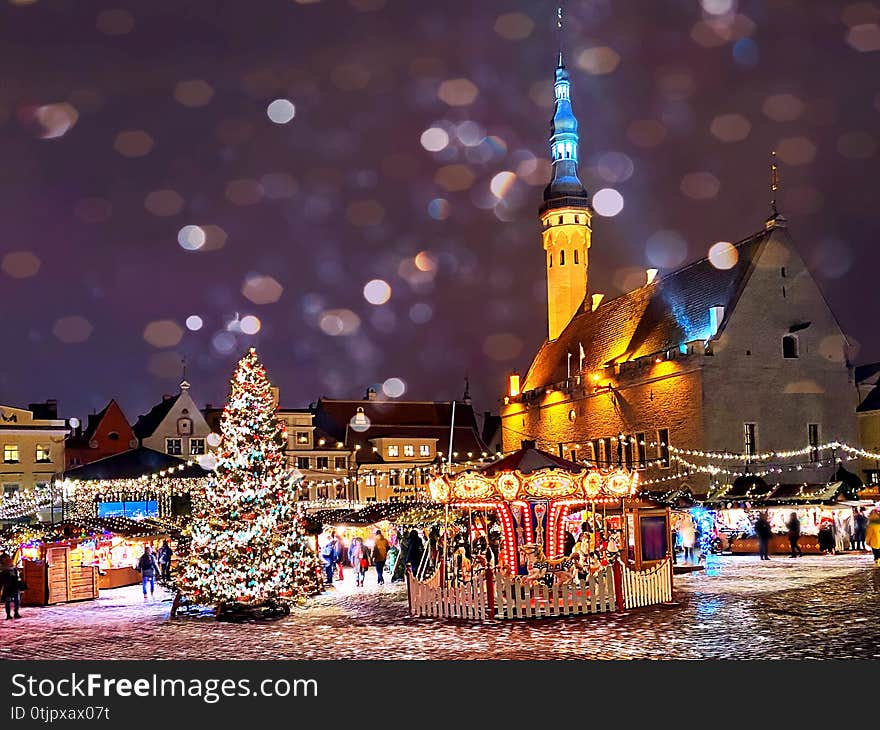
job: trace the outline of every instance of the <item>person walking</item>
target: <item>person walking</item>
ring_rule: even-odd
[[[422,540],[416,529],[410,531],[407,542],[405,561],[411,570],[413,576],[419,577],[419,569],[421,565],[424,549]]]
[[[684,514],[679,523],[679,538],[684,551],[683,561],[686,563],[693,562],[695,555],[694,550],[696,543],[696,527],[690,514]]]
[[[337,534],[336,539],[336,548],[335,557],[338,570],[338,578],[340,581],[344,580],[343,566],[347,558],[347,550],[343,538]]]
[[[165,581],[169,581],[171,577],[170,566],[173,553],[170,547],[168,540],[164,540],[162,545],[158,552],[157,557],[161,572],[161,579]]]
[[[334,532],[322,549],[320,556],[324,565],[325,575],[325,585],[332,586],[335,572],[336,548],[336,537]]]
[[[137,570],[141,573],[142,579],[142,588],[144,599],[147,599],[147,585],[149,582],[149,596],[153,597],[156,576],[160,571],[155,557],[149,544],[144,546],[144,552],[140,558],[137,565]]]
[[[769,543],[772,536],[772,528],[766,512],[760,512],[756,521],[754,527],[759,546],[759,554],[761,560],[770,560],[769,555]]]
[[[865,507],[860,507],[854,518],[853,543],[853,550],[866,550],[866,532],[868,524],[868,518],[865,513]]]
[[[864,540],[865,544],[872,550],[875,566],[880,567],[880,511],[873,509],[869,514],[867,518],[866,534]]]
[[[384,584],[384,568],[390,546],[389,542],[383,535],[381,530],[376,530],[372,556],[373,562],[376,568],[377,580],[378,584]]]
[[[791,512],[789,519],[786,525],[788,537],[790,543],[791,551],[790,557],[800,557],[804,554],[798,543],[801,532],[801,524],[797,516],[796,512]]]
[[[0,598],[4,603],[7,620],[17,619],[21,618],[20,611],[20,593],[24,586],[18,575],[18,571],[9,553],[3,553],[0,557]]]
[[[354,537],[351,542],[348,549],[348,557],[349,563],[354,572],[357,587],[362,587],[364,583],[364,579],[369,563],[369,552],[360,537]]]

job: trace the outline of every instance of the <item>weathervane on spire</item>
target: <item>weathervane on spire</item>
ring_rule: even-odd
[[[559,48],[558,67],[563,67],[562,39],[564,26],[563,7],[562,2],[557,6],[556,21],[559,37]]]
[[[771,204],[772,215],[774,218],[779,215],[777,206],[776,193],[779,188],[779,175],[778,166],[776,160],[776,151],[771,151],[770,170]]]

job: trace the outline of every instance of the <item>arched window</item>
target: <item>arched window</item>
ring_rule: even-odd
[[[551,268],[552,268],[553,264],[553,257],[551,252],[548,256],[548,267]]]
[[[575,265],[579,264],[579,260],[578,251],[576,248],[573,253],[574,259],[574,263]]]
[[[787,359],[795,359],[799,357],[799,347],[798,336],[791,334],[787,334],[782,339],[783,353],[783,357]]]
[[[560,253],[559,260],[559,264],[560,266],[565,265],[565,255],[564,250],[561,250]]]

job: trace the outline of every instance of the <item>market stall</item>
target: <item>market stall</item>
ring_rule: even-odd
[[[853,531],[854,510],[872,503],[845,499],[844,485],[840,481],[821,485],[776,485],[765,490],[743,495],[728,492],[710,499],[700,510],[709,512],[716,532],[724,537],[732,554],[758,554],[758,544],[754,525],[760,514],[765,512],[773,532],[769,545],[769,554],[790,554],[787,525],[794,513],[800,524],[799,546],[805,554],[820,554],[820,533],[824,532],[823,540],[832,540],[823,547],[833,546],[834,551],[851,550],[850,537]]]
[[[141,576],[134,568],[147,543],[156,550],[165,539],[172,540],[176,532],[171,526],[152,520],[137,521],[124,518],[97,518],[56,524],[30,525],[11,530],[3,537],[4,546],[22,566],[24,580],[28,587],[23,596],[25,605],[43,605],[96,598],[99,590],[137,584]]]
[[[433,502],[468,513],[465,544],[449,545],[449,530],[443,532],[445,548],[439,570],[424,582],[408,574],[410,607],[413,614],[470,618],[506,618],[593,613],[670,601],[672,592],[669,509],[637,497],[638,479],[637,472],[599,470],[552,455],[526,442],[519,451],[478,470],[436,477],[428,485]],[[497,551],[491,549],[490,524],[499,527]],[[481,551],[476,549],[477,539],[485,536],[488,545]]]

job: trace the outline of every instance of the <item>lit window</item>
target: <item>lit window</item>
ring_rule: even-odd
[[[668,429],[660,429],[657,433],[658,438],[657,441],[657,456],[660,461],[660,465],[664,468],[668,468],[670,464],[669,451],[669,433]]]
[[[201,438],[190,438],[190,455],[204,455],[206,452],[205,439]]]
[[[347,457],[335,457],[334,460],[335,469],[340,470],[345,470],[347,467]]]
[[[744,449],[747,456],[754,456],[757,452],[756,429],[756,423],[745,423],[743,432],[744,434]]]
[[[578,251],[576,248],[573,253],[573,261],[575,265],[579,264],[579,258]]]
[[[35,461],[39,463],[47,463],[51,462],[50,450],[48,446],[36,445]]]
[[[316,457],[316,465],[317,469],[322,470],[327,470],[329,467],[329,457],[323,456],[324,457]]]
[[[4,463],[19,463],[19,448],[17,444],[6,444],[4,447]]]
[[[389,473],[389,486],[399,486],[400,483],[399,474],[397,471]]]
[[[387,448],[387,453],[388,457],[399,457],[399,445],[389,445]]]
[[[783,357],[786,359],[795,359],[799,357],[799,345],[797,336],[792,334],[783,336],[782,340],[783,350]]]
[[[296,465],[298,469],[310,469],[310,461],[309,457],[296,457]]]
[[[423,444],[421,445],[420,446],[420,456],[426,457],[430,456],[430,446],[427,444]]]
[[[182,439],[178,438],[166,438],[166,453],[170,455],[182,455]]]
[[[811,452],[811,461],[818,461],[819,457],[819,450],[818,450],[820,435],[820,425],[817,423],[808,423],[808,442]]]
[[[414,445],[408,444],[404,446],[404,456],[411,457],[415,455],[415,450]]]
[[[309,445],[309,433],[306,431],[297,431],[296,434],[296,441],[297,445]]]
[[[9,497],[13,495],[18,491],[19,487],[18,483],[12,484],[14,483],[3,484],[3,492],[4,496]]]

